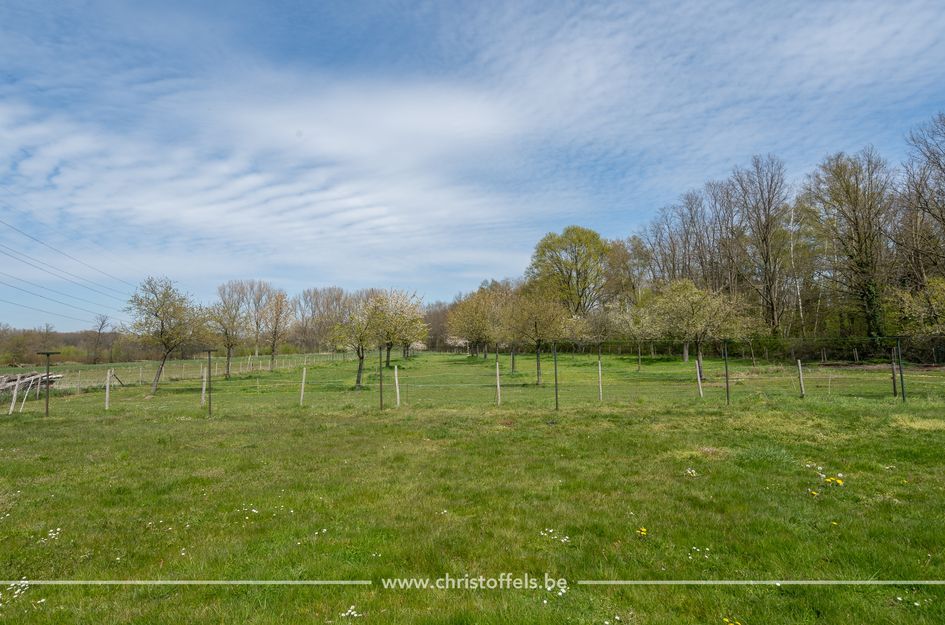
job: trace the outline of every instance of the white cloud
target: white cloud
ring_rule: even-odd
[[[34,28],[2,31],[0,57],[12,79],[0,85],[0,199],[38,222],[37,233],[78,249],[108,248],[127,261],[114,267],[124,277],[139,278],[154,265],[204,295],[221,279],[254,274],[290,284],[339,283],[350,287],[395,284],[445,296],[486,279],[521,272],[538,235],[574,221],[602,228],[608,236],[623,236],[662,203],[758,152],[780,152],[797,178],[827,151],[858,148],[869,141],[901,151],[901,134],[925,116],[945,82],[945,13],[932,1],[894,6],[879,2],[825,3],[798,8],[781,3],[549,5],[542,3],[432,7],[410,43],[427,54],[407,70],[334,67],[329,63],[278,62],[243,42],[235,25],[218,17],[209,31],[205,19],[124,5],[83,15],[73,10],[58,23],[47,13],[13,15],[6,23],[34,24]]]

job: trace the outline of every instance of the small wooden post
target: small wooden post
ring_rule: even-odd
[[[854,347],[853,350],[854,362],[857,363],[859,362],[858,351],[856,347]]]
[[[394,375],[395,391],[395,395],[396,407],[400,407],[400,392],[399,379],[398,366],[394,364]]]
[[[704,394],[702,382],[702,374],[698,357],[695,362],[695,366],[697,381],[697,386],[700,398],[704,398]]]
[[[495,363],[496,375],[496,405],[499,406],[501,405],[501,393],[500,370],[499,363],[497,362]]]
[[[599,401],[602,402],[603,400],[602,375],[602,366],[600,346],[599,344],[598,349],[598,358],[597,362],[598,376],[598,391]]]
[[[896,348],[898,356],[898,360],[900,383],[900,392],[902,400],[905,404],[906,400],[906,391],[904,379],[903,363],[902,356],[901,343],[901,339],[897,337],[897,346]]]
[[[201,407],[205,405],[206,401],[206,389],[207,375],[208,371],[203,367],[201,367],[201,376],[202,386],[201,395],[201,399],[200,403]]]
[[[15,382],[11,404],[9,410],[8,415],[12,415],[15,407],[19,388],[20,380],[20,375],[17,375]]]
[[[891,351],[891,362],[890,360],[891,367],[891,371],[893,396],[896,397],[898,396],[896,375],[895,352],[894,347]]]
[[[723,342],[723,353],[725,369],[726,391],[726,402],[728,406],[730,403],[730,385],[729,372],[728,359],[727,342]]]
[[[108,369],[106,374],[105,389],[105,411],[109,410],[110,404],[110,385],[112,369]]]
[[[559,410],[559,398],[558,377],[557,356],[556,341],[553,344],[553,353],[554,375],[555,397],[555,411]]]
[[[307,367],[303,366],[301,386],[300,393],[300,406],[304,406],[304,396],[306,380],[307,371]]]
[[[800,393],[800,397],[803,398],[805,397],[805,390],[802,363],[800,359],[797,359],[797,366],[799,379]]]

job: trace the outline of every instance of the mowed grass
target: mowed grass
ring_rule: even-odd
[[[43,418],[41,400],[0,421],[0,576],[4,579],[280,579],[371,579],[371,586],[321,587],[156,587],[30,586],[22,592],[2,587],[0,618],[6,622],[164,623],[724,623],[723,618],[753,624],[945,622],[945,589],[919,586],[857,587],[739,586],[610,587],[578,585],[577,580],[945,579],[945,375],[934,369],[908,370],[906,405],[892,397],[889,365],[808,369],[807,399],[797,398],[796,368],[731,362],[732,406],[726,406],[722,362],[707,362],[706,398],[698,399],[692,363],[647,359],[638,373],[635,357],[604,357],[604,402],[598,401],[596,356],[559,355],[560,411],[554,411],[553,361],[543,358],[544,387],[534,386],[534,357],[522,356],[513,375],[507,354],[501,357],[502,406],[495,406],[495,361],[424,354],[398,364],[403,406],[394,409],[393,371],[384,371],[386,410],[380,411],[375,353],[366,391],[352,390],[354,362],[322,362],[308,368],[305,407],[298,406],[301,368],[214,381],[212,419],[199,404],[200,388],[192,380],[167,384],[151,399],[141,387],[116,388],[107,414],[102,391],[52,397],[52,417]],[[381,578],[495,577],[503,573],[568,579],[566,594],[541,590],[396,590],[383,588]],[[842,485],[829,484],[819,474],[844,480]]]

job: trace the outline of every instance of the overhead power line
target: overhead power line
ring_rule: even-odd
[[[4,299],[0,299],[0,303],[3,303],[15,306],[46,314],[60,317],[88,324],[93,324],[94,322],[86,319],[82,319],[59,313],[57,313],[10,301]]]
[[[113,299],[120,302],[124,302],[125,300],[96,288],[87,285],[60,274],[69,274],[67,272],[53,268],[48,269],[19,257],[14,249],[12,254],[0,248],[0,253],[39,270],[71,283],[99,294]],[[49,265],[41,261],[36,261],[42,264]],[[6,247],[1,244],[0,247]],[[8,247],[5,249],[13,249]]]
[[[46,291],[94,306],[99,307],[116,312],[123,312],[123,310],[118,308],[87,299],[43,285],[40,287],[45,291]],[[15,275],[0,271],[0,276],[16,280],[25,283],[29,285],[38,286],[31,282]]]
[[[49,244],[5,221],[6,220],[0,219],[0,224],[4,225],[18,233],[41,245],[62,255],[63,256],[72,260],[107,277],[127,285],[136,289],[136,285],[96,267]]]
[[[91,280],[82,276],[57,267],[45,261],[36,258],[1,243],[0,246],[16,254],[18,254],[33,261],[70,276],[72,277],[108,290],[123,296],[128,296],[125,292]]]
[[[13,187],[4,182],[0,181],[0,190],[15,202],[24,204],[30,207],[35,211],[38,211],[35,205],[21,192],[15,193]],[[84,242],[91,244],[116,261],[132,267],[139,273],[146,273],[142,267],[137,266],[126,257],[118,257],[109,249],[99,244],[93,239],[88,239]],[[13,211],[20,211],[7,200],[0,200],[0,203],[2,203]]]
[[[104,314],[99,311],[94,311],[67,303],[32,291],[9,283],[2,280],[0,280],[0,284],[13,288],[33,296],[41,298],[79,311],[97,315]]]

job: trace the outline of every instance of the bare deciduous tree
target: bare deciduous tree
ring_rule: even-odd
[[[159,348],[161,352],[161,359],[151,386],[151,394],[156,392],[167,358],[173,351],[188,343],[196,343],[204,340],[204,320],[200,310],[189,295],[177,289],[169,279],[165,278],[148,277],[139,287],[130,300],[127,309],[133,320],[131,328],[145,343]]]

